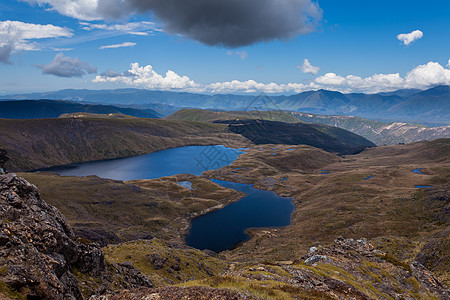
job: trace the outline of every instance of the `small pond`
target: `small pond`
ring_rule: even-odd
[[[186,237],[186,243],[190,246],[200,249],[208,249],[217,252],[235,248],[240,243],[246,241],[250,238],[245,232],[248,228],[275,227],[289,226],[294,206],[292,198],[282,197],[271,191],[266,191],[253,188],[252,185],[224,181],[212,179],[212,181],[224,187],[234,189],[247,194],[244,198],[221,209],[196,218],[191,221],[191,228]]]
[[[419,170],[423,169],[421,168],[417,168],[411,171],[414,173],[419,174],[425,174]]]

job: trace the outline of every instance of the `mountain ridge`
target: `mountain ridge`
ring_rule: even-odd
[[[437,86],[424,91],[408,90],[400,90],[396,92],[372,94],[355,93],[345,94],[335,91],[322,90],[302,92],[298,94],[286,96],[264,96],[266,104],[253,107],[252,103],[262,96],[248,95],[216,94],[211,95],[182,92],[157,91],[134,89],[100,90],[62,90],[54,92],[10,95],[1,96],[0,99],[22,99],[39,98],[75,100],[87,102],[93,102],[128,105],[139,105],[143,107],[150,107],[155,104],[172,106],[180,108],[200,108],[207,109],[240,110],[256,109],[265,110],[284,110],[299,111],[320,114],[330,114],[355,115],[367,118],[400,121],[417,121],[441,124],[450,124],[450,86]]]

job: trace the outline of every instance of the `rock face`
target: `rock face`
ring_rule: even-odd
[[[138,271],[129,266],[107,265],[100,249],[96,244],[87,245],[76,241],[74,234],[63,215],[54,207],[42,200],[36,187],[14,174],[0,175],[0,267],[0,284],[2,288],[0,292],[0,297],[20,294],[29,298],[50,299],[82,299],[90,294],[108,292],[125,288],[152,287],[151,282]],[[89,287],[80,288],[79,278],[89,281],[90,278],[100,279],[95,289],[89,290]]]
[[[4,174],[6,172],[5,165],[9,158],[7,155],[7,151],[3,149],[0,149],[0,175]]]
[[[353,240],[340,237],[329,247],[312,247],[308,254],[303,258],[305,265],[324,270],[328,269],[343,274],[348,274],[347,280],[332,278],[322,278],[320,286],[316,286],[307,280],[300,280],[305,289],[317,289],[328,294],[341,294],[344,290],[346,294],[351,294],[358,299],[364,299],[377,298],[381,295],[386,298],[401,299],[419,299],[431,298],[448,299],[449,291],[434,275],[418,262],[414,261],[410,264],[401,262],[376,249],[365,239]],[[296,270],[298,277],[306,275]],[[371,295],[371,290],[377,292]],[[354,285],[359,282],[360,286]]]
[[[401,262],[377,249],[365,239],[350,239],[338,238],[334,243],[326,247],[319,246],[311,248],[305,256],[294,261],[285,261],[277,262],[269,261],[253,264],[249,260],[242,264],[236,263],[231,264],[227,270],[219,274],[198,280],[189,281],[185,287],[175,286],[168,286],[161,288],[143,288],[123,291],[118,294],[95,296],[91,300],[148,299],[168,300],[175,299],[353,299],[357,300],[382,299],[449,299],[449,291],[435,276],[422,265],[416,261],[409,263]],[[154,255],[150,259],[154,266],[168,264],[162,257]]]

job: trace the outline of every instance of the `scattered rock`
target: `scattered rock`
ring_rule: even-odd
[[[178,287],[173,286],[157,289],[151,289],[145,288],[129,291],[124,291],[117,295],[110,295],[98,297],[93,297],[89,300],[128,300],[143,299],[162,300],[185,299],[212,300],[249,300],[254,298],[241,293],[226,289],[222,289],[205,287]]]
[[[160,256],[161,255],[155,253],[148,256],[150,262],[153,266],[155,270],[158,270],[164,268],[167,262],[167,258],[164,258]]]

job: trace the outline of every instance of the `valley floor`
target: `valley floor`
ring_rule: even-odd
[[[38,187],[43,199],[60,209],[79,237],[102,243],[107,260],[116,263],[130,262],[158,286],[172,285],[229,288],[244,295],[267,299],[284,299],[288,297],[378,299],[414,298],[419,299],[445,299],[449,292],[438,280],[448,285],[450,281],[449,227],[450,217],[450,140],[443,139],[435,141],[373,148],[356,155],[338,156],[310,146],[296,146],[276,145],[252,146],[230,166],[217,170],[205,172],[202,176],[180,175],[151,180],[125,182],[89,177],[66,177],[45,173],[23,173],[19,174]],[[250,229],[252,239],[235,249],[216,254],[185,248],[183,238],[191,218],[238,200],[243,194],[213,184],[208,178],[253,184],[257,188],[275,191],[278,195],[294,197],[295,209],[289,226],[282,228]],[[187,190],[175,183],[188,179],[196,190]],[[432,187],[416,189],[416,184]],[[434,278],[423,266],[438,276]],[[412,172],[420,167],[420,173]]]

